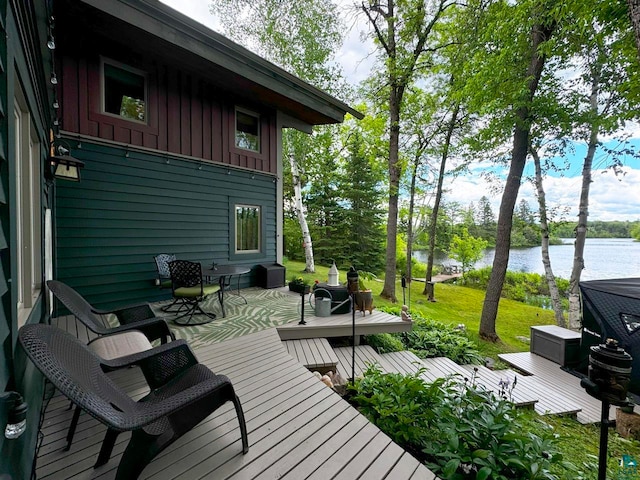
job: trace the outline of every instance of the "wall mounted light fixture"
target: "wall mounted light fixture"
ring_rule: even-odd
[[[17,392],[12,391],[0,393],[0,402],[4,404],[6,409],[8,412],[8,419],[4,431],[5,438],[10,439],[18,439],[26,429],[26,417],[28,406],[26,402],[24,402],[23,397]]]
[[[84,162],[69,155],[69,149],[57,142],[61,142],[59,139],[54,142],[53,149],[53,154],[50,158],[51,171],[50,172],[50,178],[56,178],[79,182],[80,180],[80,169],[84,167]]]

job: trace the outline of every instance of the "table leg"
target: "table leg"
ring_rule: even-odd
[[[220,288],[218,294],[222,312],[222,317],[225,318],[226,316],[224,306],[224,300],[225,280],[225,276],[220,276],[219,279],[219,284]]]

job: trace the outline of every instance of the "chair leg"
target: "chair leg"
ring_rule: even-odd
[[[73,416],[67,435],[66,439],[67,443],[63,450],[66,451],[70,450],[73,439],[79,418],[81,411],[80,407],[76,407]]]
[[[244,454],[248,453],[249,449],[248,437],[245,419],[240,401],[237,395],[234,396],[232,400],[235,408],[239,423],[240,430],[241,434],[243,455]]]
[[[120,432],[118,432],[109,428],[106,433],[96,462],[93,468],[96,468],[105,464],[109,461],[111,454],[117,438]]]
[[[199,304],[200,303],[197,300],[185,302],[185,305],[188,305],[188,310],[185,314],[180,315],[173,319],[174,323],[182,326],[191,325],[199,325],[210,321],[216,318],[216,316],[214,313],[210,313],[203,311]],[[193,321],[193,316],[199,314],[203,315],[208,318],[202,321]],[[181,318],[188,317],[186,321],[177,321]]]
[[[178,309],[176,310],[171,309],[178,304],[180,300],[179,298],[174,298],[172,303],[168,305],[163,306],[160,310],[167,313],[175,313],[179,311],[182,306],[183,305],[178,305]]]
[[[130,440],[121,458],[116,475],[116,480],[126,480],[138,478],[144,469],[159,453],[176,440],[179,436],[166,432],[159,436],[153,436],[146,433],[142,430],[138,430],[133,432]]]

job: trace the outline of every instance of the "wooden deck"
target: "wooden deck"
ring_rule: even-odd
[[[264,331],[195,349],[198,359],[215,371],[227,375],[232,381],[242,403],[249,433],[250,452],[243,456],[241,452],[240,435],[234,409],[231,403],[224,405],[156,458],[142,473],[141,478],[164,480],[177,478],[192,479],[206,478],[225,479],[345,479],[434,479],[434,475],[413,457],[405,452],[332,390],[327,387],[288,354],[274,328]],[[72,413],[64,396],[56,395],[49,402],[42,427],[43,441],[37,458],[37,479],[112,479],[129,434],[120,435],[109,464],[97,469],[93,467],[105,430],[104,426],[86,414],[82,413],[71,451],[61,451]],[[145,395],[147,388],[141,374],[134,368],[110,373],[114,380],[135,397]],[[73,321],[60,325],[74,331]]]
[[[324,338],[346,336],[352,336],[352,313],[333,314],[329,317],[316,317],[310,308],[305,308],[305,317],[306,325],[301,325],[297,322],[293,322],[277,327],[278,332],[282,340],[289,340],[307,338]],[[412,322],[407,322],[394,315],[379,311],[374,309],[373,313],[366,312],[366,316],[357,311],[355,317],[356,329],[356,335],[366,335],[378,333],[391,333],[411,331]]]
[[[283,344],[290,355],[306,368],[310,370],[316,370],[322,373],[335,370],[338,361],[338,357],[327,340],[323,338],[314,338],[310,339],[303,339],[283,341]]]
[[[577,419],[582,423],[599,423],[601,418],[601,402],[591,396],[581,387],[579,378],[561,369],[559,365],[538,355],[528,352],[500,354],[499,358],[536,379],[541,387],[550,392],[554,392],[573,403],[579,405],[581,409],[577,414]],[[610,410],[609,419],[615,420],[615,408],[613,405]]]

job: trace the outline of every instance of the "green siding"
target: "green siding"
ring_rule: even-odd
[[[153,256],[162,253],[174,253],[180,258],[194,261],[253,265],[276,261],[276,185],[271,177],[228,168],[223,166],[186,160],[160,154],[136,152],[113,146],[82,141],[79,149],[75,140],[69,140],[73,155],[85,162],[80,183],[58,180],[56,184],[56,278],[74,287],[93,304],[100,306],[114,306],[137,301],[153,301],[167,297],[167,291],[160,291],[152,284],[156,274]],[[230,260],[229,198],[239,198],[264,205],[265,247],[263,254],[257,257]],[[253,280],[248,275],[243,281],[246,287]]]

